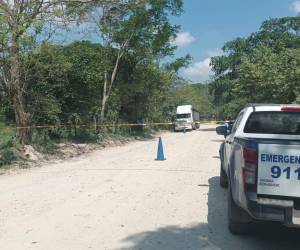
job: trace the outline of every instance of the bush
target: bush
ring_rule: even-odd
[[[0,121],[0,167],[11,164],[17,157],[16,157],[14,149],[14,137],[15,131],[9,127],[4,124],[4,123]]]
[[[6,148],[2,150],[0,150],[0,167],[2,167],[2,166],[11,164],[15,159],[16,161],[16,158],[14,152],[12,148]]]

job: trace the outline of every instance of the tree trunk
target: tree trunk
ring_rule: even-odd
[[[102,100],[101,107],[100,120],[100,124],[103,124],[105,116],[105,112],[107,99],[108,98],[107,95],[107,87],[108,81],[107,76],[107,72],[105,72],[104,81],[103,89]]]
[[[25,107],[25,103],[20,76],[20,63],[17,46],[12,46],[11,53],[10,77],[10,82],[9,87],[10,97],[14,110],[17,129],[16,133],[16,137],[17,141],[23,145],[29,142],[30,138],[30,129],[28,128],[30,120],[30,115],[26,112]]]
[[[105,116],[106,105],[111,93],[113,84],[114,84],[117,74],[117,72],[120,60],[122,57],[124,52],[120,51],[119,50],[118,55],[115,64],[114,69],[111,76],[110,81],[108,86],[108,75],[106,70],[104,77],[104,82],[103,91],[101,108],[100,119],[100,124],[103,124]]]
[[[100,124],[103,124],[104,123],[105,115],[105,111],[106,107],[107,97],[103,95],[101,107],[100,120]]]

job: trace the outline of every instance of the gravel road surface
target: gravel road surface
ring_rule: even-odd
[[[145,250],[160,249],[164,250],[201,249],[300,249],[300,230],[289,229],[276,225],[258,225],[253,233],[247,236],[233,236],[228,232],[226,220],[227,206],[227,191],[219,187],[219,168],[218,149],[222,138],[216,135],[213,126],[203,126],[200,130],[187,133],[162,133],[167,160],[162,162],[154,161],[157,145],[157,138],[133,142],[123,146],[109,148],[91,153],[72,160],[49,164],[42,167],[0,176],[0,250],[16,250],[39,249],[43,250],[112,249],[138,249]]]

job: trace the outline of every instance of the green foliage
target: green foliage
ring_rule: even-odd
[[[122,112],[122,118],[131,122],[136,122],[142,118],[149,121],[162,121],[164,118],[164,108],[163,104],[167,102],[167,94],[171,88],[172,82],[172,78],[170,73],[160,68],[153,63],[146,64],[139,64],[135,66],[131,74],[130,79],[128,83],[117,86],[121,94]]]
[[[189,54],[184,57],[178,58],[172,62],[171,62],[166,65],[166,69],[173,72],[178,73],[178,72],[180,69],[188,67],[192,60],[192,58]]]
[[[15,155],[12,147],[3,147],[5,148],[0,149],[0,167],[11,164],[15,159],[16,161],[16,157]]]
[[[43,124],[59,124],[60,120],[59,115],[62,111],[62,100],[65,96],[67,92],[66,86],[68,82],[68,73],[71,69],[72,65],[63,54],[62,48],[45,44],[41,47],[29,53],[24,54],[22,58],[22,77],[27,89],[25,98],[27,109],[32,115],[32,125]]]
[[[14,132],[15,132],[13,128],[9,126],[5,125],[6,124],[0,121],[0,167],[1,167],[5,165],[11,164],[16,158],[14,151]],[[0,119],[1,121],[1,116]]]
[[[83,123],[90,122],[93,116],[99,114],[99,106],[101,102],[101,96],[104,76],[103,71],[105,62],[102,59],[107,50],[100,45],[84,41],[82,42],[76,42],[64,48],[62,53],[65,55],[72,66],[68,74],[68,81],[65,87],[67,91],[64,96],[64,103],[62,107],[63,114],[65,114],[64,121],[75,123],[74,119],[76,115],[77,123],[79,122]]]
[[[300,74],[300,49],[284,49],[277,53],[268,47],[263,47],[256,48],[250,56],[244,59],[238,68],[239,82],[242,84],[236,84],[234,88],[234,93],[239,96],[247,97],[247,101],[273,103],[290,103],[295,101],[300,85],[299,86]]]
[[[32,115],[32,125],[52,125],[58,127],[31,129],[31,143],[38,146],[49,146],[53,140],[66,139],[96,141],[105,133],[133,133],[127,128],[115,128],[106,130],[102,129],[100,135],[94,124],[99,124],[99,118],[102,96],[102,90],[104,79],[103,70],[108,62],[102,60],[104,54],[110,53],[111,65],[115,59],[118,50],[103,47],[104,46],[85,41],[73,43],[64,47],[45,44],[31,52],[22,55],[22,78],[27,87],[26,100],[28,109]],[[134,55],[127,53],[120,61],[120,70],[110,97],[106,114],[106,123],[112,124],[121,123],[135,123],[141,119],[150,122],[160,122],[170,120],[174,112],[177,98],[171,96],[176,93],[173,86],[177,76],[173,69],[163,66],[159,66],[155,61],[149,60],[140,62]],[[181,95],[188,95],[185,100],[192,99],[196,106],[198,92],[195,88],[195,93],[192,97],[192,90]],[[207,98],[203,94],[200,98]],[[8,107],[8,102],[3,106]]]
[[[237,113],[245,104],[250,102],[267,103],[291,103],[299,101],[300,77],[300,38],[297,34],[300,29],[300,17],[285,17],[287,18],[271,19],[264,22],[258,32],[252,34],[246,38],[238,38],[225,44],[223,48],[225,55],[213,58],[212,61],[212,66],[216,76],[210,87],[210,92],[213,96],[213,102],[218,107],[218,116],[234,118]]]

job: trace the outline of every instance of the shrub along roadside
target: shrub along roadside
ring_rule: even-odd
[[[5,124],[0,122],[0,167],[11,164],[13,161],[17,159],[17,157],[15,153],[14,136],[15,132],[11,127],[5,126]]]
[[[35,151],[30,152],[37,155],[43,154],[41,159],[39,155],[39,161],[42,160],[61,158],[69,158],[85,152],[86,151],[74,151],[71,156],[68,153],[81,144],[86,144],[88,150],[115,144],[119,145],[134,140],[145,140],[151,138],[158,131],[173,130],[173,125],[145,126],[137,125],[135,126],[123,126],[107,127],[103,128],[98,133],[94,130],[85,128],[76,128],[76,132],[74,128],[55,128],[51,129],[45,128],[31,130],[32,138],[31,145]],[[1,123],[0,132],[0,168],[8,168],[11,164],[16,163],[23,168],[29,166],[29,162],[37,162],[24,153],[24,148],[15,143],[14,129]],[[67,154],[63,153],[66,149]]]

